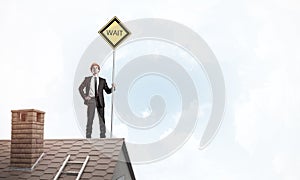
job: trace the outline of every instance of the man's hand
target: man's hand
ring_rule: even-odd
[[[112,88],[114,92],[116,89],[116,87],[114,83],[112,83]]]
[[[86,100],[90,100],[92,98],[90,96],[86,96],[85,99]]]

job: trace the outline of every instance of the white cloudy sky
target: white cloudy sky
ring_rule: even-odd
[[[82,54],[89,44],[98,36],[95,32],[112,17],[116,15],[123,21],[127,21],[142,18],[162,18],[178,22],[187,26],[196,32],[206,41],[217,57],[222,68],[226,84],[227,96],[226,113],[221,128],[214,141],[204,150],[198,150],[200,133],[193,136],[183,148],[168,158],[151,164],[133,166],[138,179],[223,179],[265,179],[292,180],[300,179],[300,142],[300,117],[297,112],[300,104],[299,63],[300,22],[299,1],[295,0],[276,1],[266,0],[233,0],[223,1],[219,0],[205,1],[200,0],[170,1],[62,1],[25,1],[1,0],[0,5],[0,79],[1,85],[0,102],[0,139],[10,139],[11,109],[34,108],[46,111],[46,121],[45,138],[81,138],[82,134],[77,126],[73,105],[73,85],[75,71]]]

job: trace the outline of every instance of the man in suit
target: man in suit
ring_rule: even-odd
[[[91,138],[93,121],[95,114],[95,109],[97,109],[98,117],[99,117],[100,131],[100,138],[105,138],[106,129],[105,125],[104,110],[105,104],[104,100],[103,91],[104,91],[108,94],[112,93],[112,89],[114,89],[115,90],[114,84],[112,84],[112,88],[109,88],[107,85],[106,80],[98,76],[98,75],[100,71],[100,67],[97,63],[93,63],[90,67],[90,69],[93,75],[91,76],[86,77],[79,87],[79,90],[80,94],[84,100],[84,104],[87,105],[87,117],[86,134],[86,138]]]

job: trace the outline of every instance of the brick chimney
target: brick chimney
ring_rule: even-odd
[[[11,153],[10,162],[11,167],[16,168],[28,168],[32,169],[34,165],[42,154],[43,153],[44,135],[44,116],[45,112],[33,109],[24,109],[22,110],[12,110],[12,120],[11,143]]]

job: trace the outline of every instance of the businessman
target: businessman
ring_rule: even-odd
[[[83,81],[79,87],[79,91],[84,101],[84,104],[87,105],[87,117],[86,134],[86,138],[91,138],[93,121],[95,114],[95,109],[97,109],[97,113],[99,118],[100,130],[100,138],[105,138],[106,129],[105,124],[104,110],[105,106],[103,91],[104,91],[108,94],[112,93],[112,89],[115,90],[115,87],[113,83],[111,88],[108,87],[105,79],[99,77],[100,67],[97,63],[93,63],[90,67],[90,70],[92,74],[92,76],[85,77],[84,81]]]

